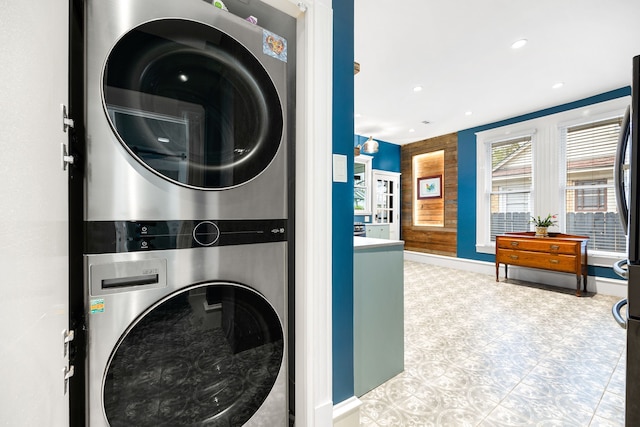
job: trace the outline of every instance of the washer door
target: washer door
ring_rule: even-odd
[[[103,395],[105,416],[111,426],[150,426],[213,425],[240,426],[252,417],[268,396],[283,365],[284,344],[282,326],[274,309],[261,295],[246,287],[229,283],[215,283],[195,286],[168,297],[144,313],[124,334],[109,361],[103,383]]]
[[[109,55],[103,75],[103,92],[105,108],[112,128],[125,148],[144,166],[158,175],[180,185],[201,189],[225,189],[243,184],[258,176],[273,160],[281,143],[283,132],[283,114],[278,94],[271,79],[257,58],[235,39],[211,26],[183,19],[163,19],[142,24],[124,35],[116,44]]]

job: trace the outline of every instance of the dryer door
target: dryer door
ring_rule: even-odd
[[[147,168],[162,177],[180,185],[200,189],[224,189],[238,186],[255,178],[271,163],[280,146],[283,133],[283,116],[281,103],[274,84],[258,59],[238,41],[214,27],[185,19],[162,19],[143,24],[125,34],[116,44],[109,55],[103,74],[103,93],[105,108],[112,128],[125,148]]]
[[[284,390],[271,391],[279,374],[284,375],[284,345],[282,324],[273,308],[261,295],[246,287],[230,283],[209,283],[182,290],[158,303],[138,318],[121,338],[107,366],[103,382],[104,414],[111,426],[137,426],[222,425],[241,426],[256,413],[270,393]]]

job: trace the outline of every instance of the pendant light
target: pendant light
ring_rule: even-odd
[[[362,152],[370,154],[377,153],[379,148],[379,145],[377,141],[372,138],[372,136],[370,136],[368,140],[363,144],[362,148]]]

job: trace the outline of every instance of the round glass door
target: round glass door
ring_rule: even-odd
[[[270,77],[254,55],[235,39],[213,27],[192,21],[176,19],[164,19],[143,24],[124,35],[110,52],[104,71],[103,90],[105,108],[112,127],[124,147],[143,165],[162,177],[180,185],[200,189],[224,189],[240,185],[256,177],[271,163],[281,143],[283,128],[282,109],[278,94]]]
[[[282,365],[284,348],[282,326],[273,308],[262,296],[246,287],[223,283],[196,286],[169,297],[142,315],[125,334],[116,348],[106,369],[103,394],[105,415],[111,426],[150,426],[215,425],[236,426],[243,425],[260,407],[272,389]]]

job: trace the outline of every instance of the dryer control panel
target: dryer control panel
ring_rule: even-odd
[[[158,221],[85,221],[85,254],[116,253],[221,246],[251,244],[287,241],[287,219],[270,219],[268,220],[180,220]]]

